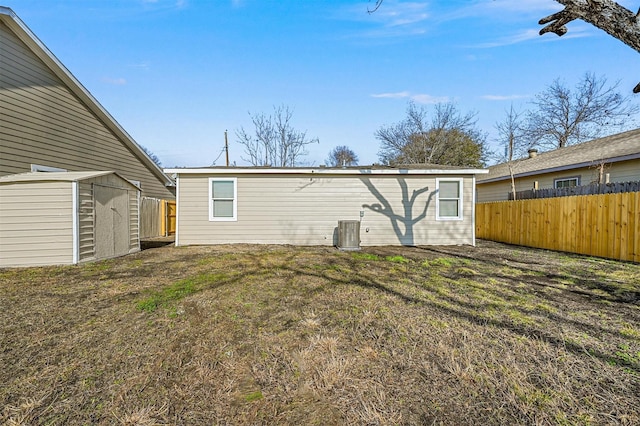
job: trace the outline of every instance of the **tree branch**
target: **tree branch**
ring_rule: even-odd
[[[580,19],[595,26],[621,41],[640,53],[640,8],[636,14],[612,0],[555,0],[566,7],[563,10],[539,20],[539,25],[547,25],[540,30],[541,35],[551,32],[561,36],[567,33],[566,24],[576,19]],[[633,89],[634,93],[640,93],[640,83]]]

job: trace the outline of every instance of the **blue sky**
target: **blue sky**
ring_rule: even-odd
[[[580,20],[569,23],[569,33],[561,38],[551,34],[539,36],[539,19],[562,8],[553,0],[486,0],[414,1],[386,0],[375,14],[366,13],[373,3],[357,0],[6,0],[0,2],[12,9],[140,145],[157,154],[165,167],[223,165],[224,130],[229,130],[230,162],[245,166],[242,146],[236,143],[235,130],[242,126],[252,129],[249,113],[270,113],[276,105],[288,105],[293,111],[293,126],[320,140],[310,148],[303,165],[322,165],[333,147],[345,144],[355,151],[363,165],[378,162],[379,143],[373,135],[378,128],[403,120],[408,100],[427,107],[436,102],[454,102],[462,113],[476,111],[479,129],[487,133],[490,144],[495,140],[494,124],[503,119],[510,105],[523,110],[532,97],[559,77],[572,87],[588,71],[614,82],[620,80],[620,90],[628,95],[640,80],[640,55],[626,45]],[[618,1],[633,11],[638,1]]]

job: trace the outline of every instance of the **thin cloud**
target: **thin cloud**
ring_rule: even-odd
[[[523,99],[530,98],[530,96],[528,95],[519,95],[516,94],[512,95],[485,95],[481,96],[481,98],[486,100],[493,101],[506,101]]]
[[[128,65],[132,68],[144,70],[148,70],[150,67],[150,63],[145,61],[143,62],[135,63]]]
[[[188,0],[140,0],[142,4],[148,5],[159,6],[162,8],[173,8],[182,9],[188,6]]]
[[[375,98],[398,99],[408,99],[412,100],[417,103],[422,104],[435,104],[449,102],[451,98],[445,97],[439,97],[426,94],[413,94],[407,91],[403,91],[400,92],[372,94],[371,97]]]
[[[548,35],[546,37],[539,34],[539,29],[528,29],[515,34],[492,41],[476,44],[467,47],[476,48],[492,48],[512,45],[533,40],[543,42],[549,42],[568,39],[588,37],[594,34],[586,28],[577,27],[570,29],[572,30],[561,38],[556,36],[552,37]]]
[[[562,5],[550,0],[480,0],[472,2],[467,6],[462,6],[456,5],[454,9],[441,14],[441,18],[443,22],[461,19],[472,18],[488,18],[494,20],[509,21],[518,20],[518,21],[531,19],[531,15],[539,18],[558,11],[562,9]]]
[[[384,4],[373,13],[367,13],[367,4],[360,3],[340,8],[334,18],[362,23],[367,25],[369,29],[361,31],[357,34],[357,38],[394,38],[421,35],[427,32],[427,22],[431,20],[431,15],[429,11],[430,2],[402,2],[395,0],[385,0]]]
[[[125,78],[113,78],[105,77],[101,79],[101,81],[107,84],[117,86],[122,86],[127,84],[127,82]]]
[[[376,20],[387,27],[394,27],[412,25],[423,22],[431,16],[427,12],[427,4],[415,2],[403,3],[391,2],[385,3],[385,7],[380,9],[373,14]]]
[[[504,37],[494,41],[477,44],[470,47],[483,48],[491,48],[511,45],[531,40],[540,38],[539,32],[534,29],[528,29],[516,34],[506,37]]]

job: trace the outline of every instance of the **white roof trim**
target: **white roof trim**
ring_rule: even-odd
[[[172,180],[151,159],[119,124],[100,104],[90,93],[37,37],[15,13],[8,7],[0,6],[0,20],[6,24],[22,42],[26,44],[37,57],[44,62],[57,77],[61,79],[78,98],[132,151],[166,186],[173,186]]]
[[[120,178],[139,191],[141,189],[130,181],[118,173],[113,171],[73,171],[71,172],[28,172],[17,174],[7,175],[0,177],[0,185],[4,185],[24,183],[43,182],[52,182],[56,181],[69,182],[78,182],[83,180],[90,179],[113,174]]]
[[[178,175],[195,174],[210,175],[214,174],[218,175],[277,174],[302,174],[325,175],[356,175],[360,176],[367,175],[465,175],[488,174],[488,169],[438,169],[386,168],[349,168],[345,169],[335,168],[273,168],[250,167],[246,168],[172,168],[164,169],[165,173]]]

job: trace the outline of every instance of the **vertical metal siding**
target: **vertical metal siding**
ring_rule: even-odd
[[[90,181],[79,182],[79,222],[78,226],[79,240],[79,261],[81,262],[95,259],[95,215],[93,199],[93,188]]]

